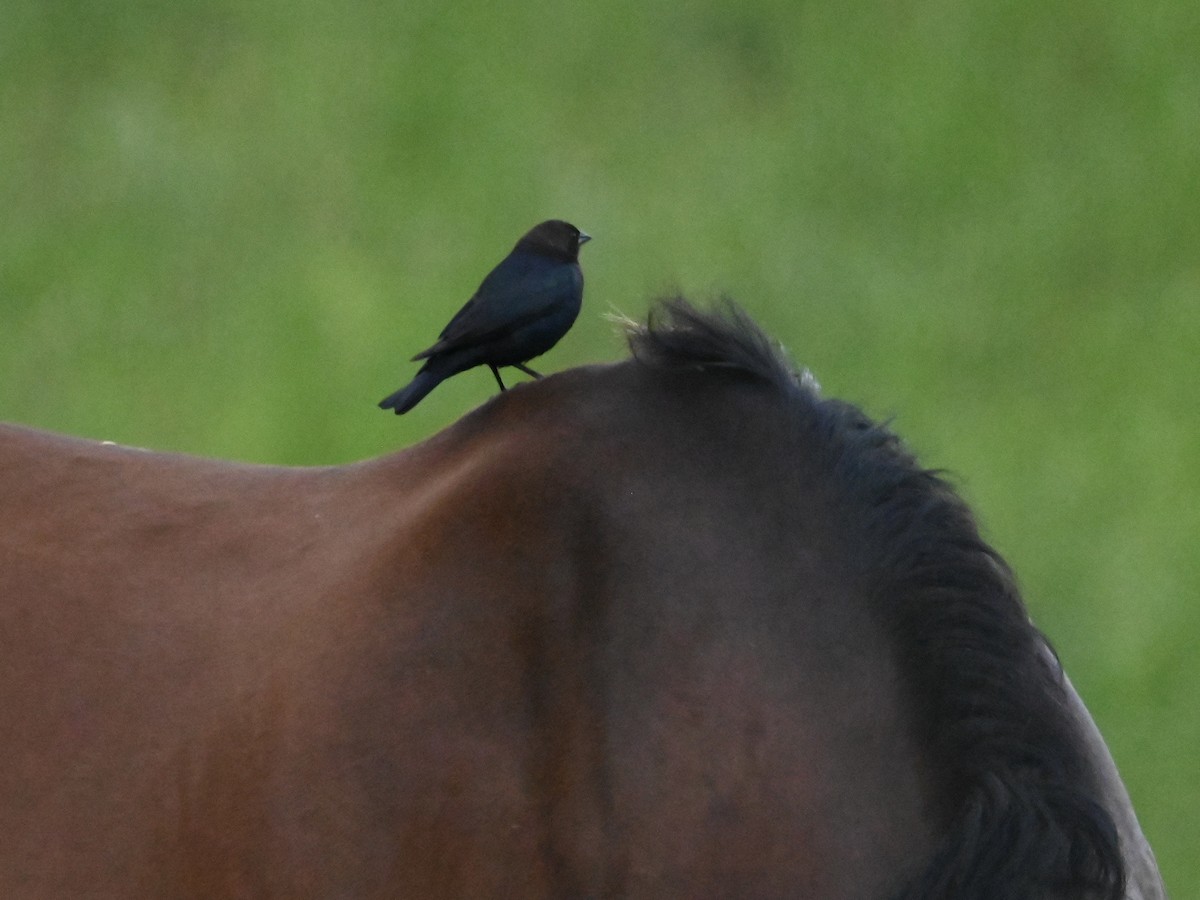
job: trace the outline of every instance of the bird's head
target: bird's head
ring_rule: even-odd
[[[577,259],[580,246],[590,240],[591,236],[584,233],[574,226],[562,220],[549,220],[539,224],[525,234],[517,244],[517,248],[570,261]]]

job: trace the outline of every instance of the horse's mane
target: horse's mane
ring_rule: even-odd
[[[897,895],[897,900],[1055,898],[1123,898],[1125,875],[1114,822],[1099,800],[1098,782],[1068,715],[1063,674],[1044,637],[1031,624],[1008,565],[981,537],[972,512],[939,473],[922,468],[896,435],[848,403],[822,398],[810,375],[796,372],[780,347],[731,301],[712,313],[700,312],[680,297],[662,301],[646,325],[628,328],[633,357],[651,368],[715,369],[761,381],[786,395],[825,470],[833,492],[857,539],[858,564],[868,581],[874,612],[897,641],[899,659],[919,717],[919,729],[936,769],[949,778],[944,794],[945,837],[927,869]]]

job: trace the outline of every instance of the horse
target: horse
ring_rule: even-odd
[[[1163,884],[1109,752],[1048,644],[1031,622],[1005,560],[981,538],[971,511],[938,473],[922,468],[893,431],[822,391],[735,305],[703,311],[676,297],[631,331],[629,359],[569,370],[503,393],[432,438],[395,454],[343,466],[293,468],[237,464],[121,447],[6,425],[0,429],[0,893],[7,898],[887,898],[1164,898]]]

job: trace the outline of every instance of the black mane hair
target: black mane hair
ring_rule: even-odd
[[[739,373],[785,393],[802,422],[857,537],[873,610],[896,640],[922,739],[939,771],[949,777],[942,814],[947,826],[937,854],[920,875],[896,895],[896,900],[1005,900],[1040,897],[1118,900],[1124,896],[1126,875],[1114,821],[1099,800],[1098,781],[1067,713],[1064,677],[1047,641],[1030,622],[1010,568],[982,538],[970,509],[939,473],[921,467],[895,434],[846,402],[822,398],[812,376],[794,369],[781,348],[730,300],[711,313],[699,311],[681,297],[661,301],[645,326],[630,326],[628,338],[635,359],[653,368],[711,369]]]

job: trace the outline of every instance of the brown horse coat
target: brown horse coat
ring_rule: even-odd
[[[227,464],[0,427],[0,896],[8,898],[891,897],[944,862],[968,787],[946,781],[907,662],[913,652],[865,599],[872,585],[848,548],[855,529],[821,453],[806,453],[786,396],[699,356],[693,369],[634,362],[571,371],[506,393],[427,442],[387,457],[344,467],[294,469]],[[1069,684],[1062,714],[1090,767],[1080,785],[1117,823],[1131,897],[1162,897],[1156,869],[1106,749]]]

